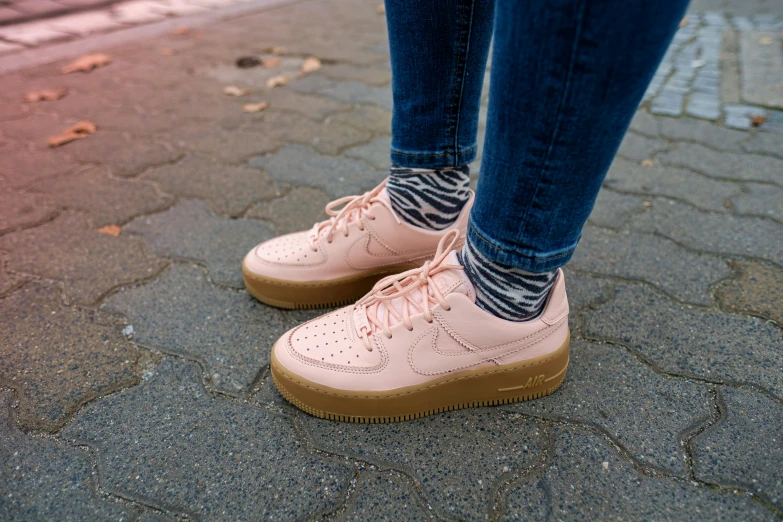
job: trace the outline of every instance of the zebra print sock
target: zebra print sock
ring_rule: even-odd
[[[464,166],[434,170],[428,169],[415,169],[393,166],[390,172],[387,187],[394,212],[403,220],[412,225],[431,230],[443,230],[455,223],[464,206],[470,198],[469,181],[469,166]]]
[[[490,261],[473,247],[468,239],[464,245],[463,250],[457,255],[476,291],[476,304],[486,311],[502,319],[519,322],[534,319],[543,311],[549,292],[554,283],[557,270],[540,274],[531,274],[515,268]]]

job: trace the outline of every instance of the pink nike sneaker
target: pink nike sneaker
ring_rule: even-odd
[[[563,274],[560,270],[544,310],[538,318],[525,322],[510,322],[491,315],[475,305],[475,290],[463,271],[454,250],[459,240],[459,232],[451,231],[442,239],[435,257],[419,268],[385,278],[354,305],[329,313],[290,330],[277,341],[272,350],[271,369],[273,380],[282,396],[299,408],[315,416],[340,421],[379,423],[413,419],[440,412],[469,407],[503,404],[537,398],[553,393],[563,383],[569,359],[568,305]]]
[[[244,282],[250,294],[266,304],[289,309],[339,306],[354,302],[369,291],[378,280],[385,276],[418,267],[424,260],[432,258],[443,235],[454,229],[464,236],[473,199],[473,193],[453,226],[444,230],[432,231],[412,226],[400,220],[393,211],[384,182],[365,195],[344,197],[326,205],[326,213],[332,218],[316,224],[311,230],[281,236],[262,243],[251,250],[243,260]]]

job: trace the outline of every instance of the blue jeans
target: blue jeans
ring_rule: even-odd
[[[480,99],[490,42],[494,37],[485,143],[476,200],[470,216],[468,239],[488,259],[533,273],[541,273],[564,265],[572,256],[605,176],[634,113],[686,10],[687,0],[386,0],[392,71],[393,106],[391,163],[406,167],[433,168],[464,165],[475,159]]]

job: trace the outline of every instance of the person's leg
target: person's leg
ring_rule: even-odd
[[[570,260],[605,176],[634,113],[687,7],[688,0],[661,0],[653,2],[629,2],[622,0],[552,0],[545,2],[521,2],[514,0],[497,0],[486,138],[480,179],[468,229],[468,241],[460,258],[476,287],[481,307],[505,319],[524,320],[536,315],[543,306],[556,269]]]
[[[391,159],[392,167],[387,187],[394,211],[406,222],[425,229],[442,230],[453,224],[470,196],[468,164],[475,159],[477,147],[476,141],[480,98],[488,52],[492,34],[494,0],[445,0],[418,2],[407,0],[386,0],[386,11],[391,56],[393,105]]]

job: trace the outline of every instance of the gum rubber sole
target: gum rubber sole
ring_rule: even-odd
[[[325,281],[305,281],[301,282],[280,280],[264,277],[253,273],[246,269],[243,262],[243,279],[248,292],[256,299],[268,305],[286,309],[306,309],[336,307],[351,304],[368,293],[377,281],[386,276],[419,267],[419,264],[408,264],[369,270],[356,275]]]
[[[296,407],[314,416],[331,420],[360,423],[388,423],[415,419],[442,412],[472,407],[497,405],[530,400],[549,395],[560,387],[565,377],[569,358],[570,335],[555,352],[522,362],[459,372],[417,385],[381,392],[346,391],[323,386],[289,373],[279,364],[273,349],[271,360],[271,372],[274,384],[282,396]]]

